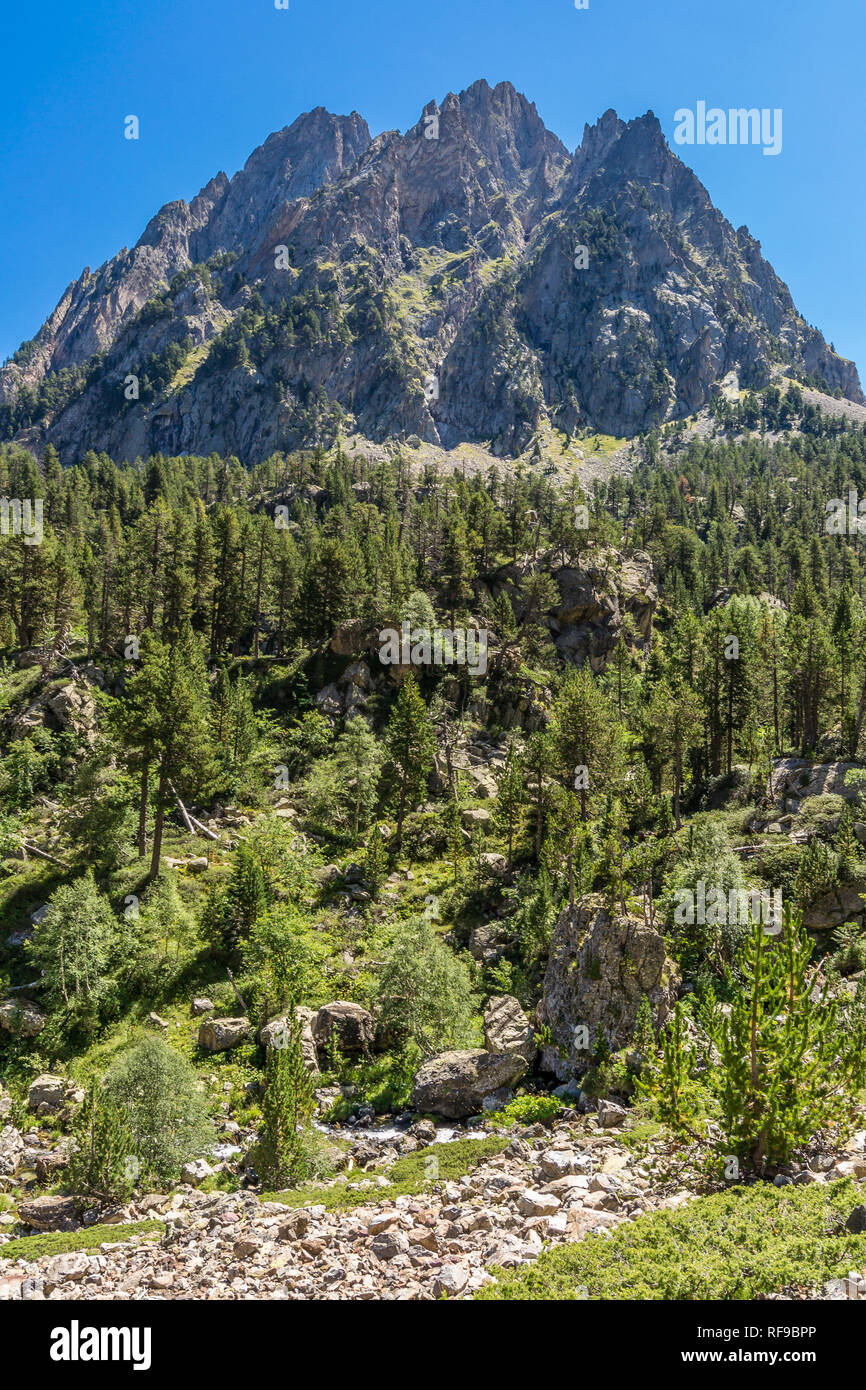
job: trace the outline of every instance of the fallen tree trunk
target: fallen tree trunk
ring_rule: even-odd
[[[174,796],[188,832],[194,836],[197,831],[214,841],[218,841],[220,837],[204,825],[188,811],[173,784],[169,781],[169,786]]]
[[[198,831],[213,841],[219,841],[220,836],[204,825],[196,818],[190,814],[190,819]]]
[[[71,871],[71,866],[67,864],[53,855],[39,848],[28,841],[24,840],[22,846],[26,853],[30,853],[40,858],[48,861],[67,871]]]

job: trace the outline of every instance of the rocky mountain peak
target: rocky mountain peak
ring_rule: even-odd
[[[153,450],[234,453],[251,462],[277,449],[329,442],[340,429],[377,439],[405,434],[449,447],[464,440],[482,442],[496,455],[520,454],[546,426],[629,436],[699,409],[732,372],[743,387],[764,387],[780,369],[804,374],[862,404],[858,372],[805,323],[754,236],[729,224],[691,169],[670,150],[654,112],[624,122],[612,108],[588,126],[573,157],[512,83],[481,80],[426,106],[413,128],[372,135],[358,112],[339,117],[319,106],[268,137],[231,179],[220,172],[191,201],[169,201],[149,222],[137,245],[71,285],[35,339],[0,372],[0,426],[8,436],[50,441],[69,459],[94,446],[126,458]],[[120,386],[129,372],[147,379],[147,395],[129,407]],[[440,394],[427,400],[424,381],[435,375]],[[74,367],[59,391],[51,374]],[[575,247],[584,246],[588,262],[576,271]]]

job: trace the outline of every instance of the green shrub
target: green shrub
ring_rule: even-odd
[[[509,1126],[515,1124],[531,1125],[537,1123],[546,1123],[555,1118],[564,1108],[562,1100],[552,1094],[532,1095],[527,1094],[517,1097],[506,1105],[503,1109],[490,1115],[490,1120],[494,1123]]]
[[[413,918],[397,926],[380,975],[379,993],[382,1024],[399,1048],[413,1041],[427,1056],[451,1047],[457,1048],[471,1045],[475,1039],[474,1017],[476,1005],[469,970],[438,937],[431,923],[422,918]]]
[[[182,1163],[202,1153],[213,1139],[213,1131],[192,1065],[159,1037],[145,1039],[119,1057],[106,1076],[105,1085],[108,1098],[123,1109],[132,1136],[134,1153],[138,1161],[141,1182],[165,1183],[177,1179]]]
[[[495,1270],[497,1282],[486,1286],[474,1296],[483,1300],[750,1300],[791,1286],[819,1288],[828,1279],[844,1279],[851,1268],[861,1268],[866,1260],[866,1236],[849,1234],[843,1223],[860,1198],[856,1184],[846,1181],[780,1189],[762,1183],[701,1198],[676,1210],[657,1211],[637,1218],[602,1236],[591,1235],[578,1242],[543,1252],[535,1264],[508,1271]]]

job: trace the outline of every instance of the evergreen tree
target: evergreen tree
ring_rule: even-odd
[[[262,1127],[258,1156],[259,1175],[264,1183],[279,1189],[297,1184],[307,1176],[305,1157],[307,1135],[314,1109],[314,1081],[306,1066],[303,1054],[300,1025],[294,1012],[289,1012],[281,1046],[268,1049],[265,1088],[262,1104]]]
[[[401,848],[403,824],[407,808],[413,800],[422,796],[433,761],[435,741],[427,710],[413,674],[411,672],[401,687],[390,716],[385,736],[386,767],[390,777],[397,809],[396,848]]]

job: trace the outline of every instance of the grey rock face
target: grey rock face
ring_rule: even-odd
[[[585,1063],[587,1052],[576,1045],[575,1030],[584,1024],[591,1044],[600,1025],[614,1049],[627,1045],[631,1037],[637,1010],[644,994],[648,996],[657,1026],[666,1020],[675,1002],[679,980],[676,965],[667,957],[662,936],[638,918],[612,914],[596,900],[590,899],[573,911],[567,908],[560,914],[553,930],[542,996],[537,1012],[539,1025],[549,1027],[554,1046],[544,1049],[544,1064],[562,1079],[569,1074],[582,1052]]]
[[[30,1001],[22,999],[8,999],[0,1002],[0,1028],[6,1031],[27,1038],[36,1036],[42,1029],[47,1021],[46,1017],[38,1007]]]
[[[52,441],[70,463],[91,446],[125,459],[152,451],[234,453],[252,463],[279,449],[330,442],[338,428],[354,428],[375,440],[398,434],[449,446],[463,440],[487,441],[502,456],[522,451],[542,424],[629,435],[707,404],[715,386],[731,373],[744,388],[765,385],[776,363],[804,370],[863,404],[857,371],[807,326],[749,230],[728,224],[693,173],[672,153],[652,112],[625,124],[610,110],[586,134],[573,158],[512,84],[480,82],[427,107],[415,127],[373,138],[359,114],[341,117],[318,108],[267,139],[231,181],[221,172],[190,202],[170,202],[150,221],[137,245],[71,284],[33,341],[0,372],[0,407],[62,368],[81,368],[81,379],[45,411],[16,413],[15,424],[30,442]],[[151,384],[136,402],[123,396],[129,373]],[[587,265],[576,267],[576,247],[587,247]]]
[[[0,1132],[0,1176],[12,1176],[17,1170],[23,1159],[25,1144],[20,1132],[13,1125],[6,1125]]]

